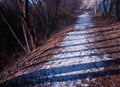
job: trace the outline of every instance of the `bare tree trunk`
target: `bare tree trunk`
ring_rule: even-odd
[[[105,4],[106,0],[103,0],[103,6],[104,12],[104,16],[107,17],[107,12],[106,5]]]
[[[113,9],[114,4],[112,0],[110,2],[110,7],[108,13],[108,18],[112,17],[111,16],[111,13]]]
[[[26,27],[28,34],[30,38],[30,42],[32,50],[36,48],[33,37],[31,33],[32,31],[33,33],[33,28],[32,30],[30,26],[31,24],[32,26],[33,22],[30,24],[30,20],[29,11],[29,0],[25,0],[25,15],[26,19],[25,17],[27,27]]]
[[[97,12],[97,0],[95,0],[95,4],[94,11],[95,15]]]
[[[25,20],[26,16],[26,4],[25,3],[27,2],[23,2],[22,13],[23,13],[22,22],[23,32],[25,40],[28,53],[30,52],[30,46],[28,42],[28,39],[26,29],[26,24]]]
[[[4,21],[7,25],[15,38],[24,51],[26,52],[26,50],[23,45],[18,38],[13,30],[11,26],[7,21],[5,17],[1,11],[0,10],[0,14]]]
[[[119,6],[119,0],[115,0],[115,4],[116,16],[118,22],[120,19],[120,14],[119,9],[120,11]]]

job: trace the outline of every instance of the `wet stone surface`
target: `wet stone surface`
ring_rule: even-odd
[[[120,28],[120,23],[115,23],[111,21],[107,21],[100,16],[99,14],[95,15],[90,15],[90,14],[86,12],[83,14],[78,16],[76,21],[75,24],[66,27],[60,32],[54,35],[48,40],[46,44],[39,48],[33,51],[32,53],[17,61],[15,65],[10,67],[6,70],[0,73],[0,87],[120,87],[120,32],[119,34]]]

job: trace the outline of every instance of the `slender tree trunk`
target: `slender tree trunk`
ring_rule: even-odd
[[[106,0],[104,0],[103,3],[104,15],[106,17],[107,17],[107,13],[106,4],[105,5]]]
[[[30,52],[30,46],[28,40],[26,29],[26,24],[25,20],[27,12],[26,14],[26,2],[27,1],[23,2],[22,13],[23,13],[22,22],[23,32],[25,40],[28,53]]]
[[[6,23],[10,30],[13,35],[19,44],[26,53],[26,50],[21,42],[18,38],[14,31],[13,30],[13,29],[6,19],[2,11],[0,9],[0,14],[4,21]]]
[[[110,5],[110,7],[108,13],[108,17],[109,19],[112,15],[112,11],[114,6],[114,2],[115,1],[111,0]]]
[[[30,38],[30,42],[32,50],[36,48],[33,37],[31,33],[32,31],[33,33],[33,29],[31,29],[30,25],[33,25],[33,23],[30,24],[30,20],[29,11],[29,0],[25,0],[25,16],[26,18],[25,19],[27,26],[26,28],[29,36]]]
[[[120,19],[120,14],[119,9],[120,11],[119,6],[119,0],[115,0],[115,4],[116,16],[118,22]]]
[[[94,11],[95,15],[97,12],[97,0],[95,0],[95,4]]]

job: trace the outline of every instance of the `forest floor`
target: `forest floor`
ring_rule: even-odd
[[[71,25],[66,27],[56,34],[55,34],[42,46],[36,49],[30,54],[27,55],[21,59],[20,59],[12,66],[0,73],[0,83],[2,83],[0,87],[120,87],[120,32],[120,22],[115,22],[114,19],[108,20],[104,19],[100,14],[92,15],[88,12],[84,12],[84,14],[76,16],[77,19],[75,23]]]

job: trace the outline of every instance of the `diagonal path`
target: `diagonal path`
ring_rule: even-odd
[[[21,60],[17,62],[20,63],[17,67],[21,67],[17,69],[19,70],[13,73],[17,72],[16,76],[11,77],[14,79],[12,79],[7,81],[2,84],[1,83],[1,87],[23,87],[27,86],[27,87],[31,86],[46,87],[103,87],[118,87],[120,80],[116,79],[120,77],[120,35],[119,33],[120,29],[120,25],[116,23],[117,24],[108,25],[108,24],[99,28],[97,28],[97,20],[94,24],[93,17],[86,12],[85,13],[77,17],[77,19],[74,26],[73,26],[62,31],[54,36],[53,35],[54,39],[53,38],[49,40],[47,45],[41,49],[45,50],[41,52],[40,50],[33,52],[33,55],[31,55],[22,59],[26,59],[24,60],[25,61]],[[104,78],[107,81],[108,85],[106,85],[103,81]],[[98,19],[98,24],[100,24],[100,22]],[[111,26],[115,26],[113,27],[111,29]],[[103,21],[103,23],[101,25],[105,23]],[[21,69],[21,73],[20,75],[20,71]],[[108,79],[111,78],[112,80]],[[14,69],[13,67],[12,70]],[[27,72],[32,72],[30,73]],[[17,77],[15,78],[12,77]],[[114,86],[111,85],[116,85]]]

